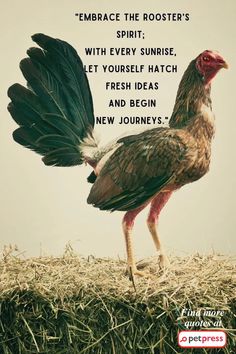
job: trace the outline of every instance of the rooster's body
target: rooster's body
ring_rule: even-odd
[[[165,260],[156,228],[157,221],[161,210],[168,200],[173,191],[202,177],[209,169],[212,139],[214,134],[214,116],[212,112],[210,93],[210,82],[221,67],[227,67],[225,61],[215,52],[205,51],[190,63],[180,83],[174,108],[168,128],[155,128],[136,135],[127,136],[112,142],[106,146],[100,147],[93,135],[94,121],[92,98],[82,63],[75,50],[67,43],[38,33],[32,39],[43,49],[31,48],[28,52],[29,58],[21,60],[21,69],[28,83],[29,90],[18,84],[10,87],[8,94],[12,101],[9,105],[9,111],[20,127],[14,133],[14,139],[19,143],[41,154],[46,165],[67,166],[89,163],[94,169],[88,179],[93,184],[88,199],[88,203],[103,210],[114,210],[127,211],[122,221],[126,242],[129,272],[142,275],[136,268],[131,243],[131,233],[135,217],[150,202],[150,210],[147,222],[156,247],[160,254],[160,261],[163,266]]]

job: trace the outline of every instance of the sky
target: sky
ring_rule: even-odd
[[[235,45],[236,27],[235,16],[236,4],[234,0],[227,0],[217,3],[211,0],[206,1],[180,0],[174,2],[169,0],[131,1],[100,1],[80,0],[42,1],[36,6],[35,2],[27,0],[1,2],[1,42],[0,141],[0,162],[1,166],[0,183],[0,221],[1,249],[7,244],[16,244],[25,256],[54,255],[62,254],[68,242],[80,254],[86,256],[91,254],[100,257],[125,257],[125,247],[121,224],[123,212],[102,212],[86,204],[86,200],[91,186],[85,180],[92,170],[87,166],[65,168],[47,167],[42,163],[40,156],[15,143],[12,138],[12,133],[17,126],[6,109],[9,100],[6,89],[15,82],[26,84],[19,68],[19,62],[26,54],[26,50],[33,45],[30,35],[40,32],[65,40],[75,47],[86,65],[132,64],[178,64],[178,73],[143,73],[139,75],[131,74],[105,74],[101,71],[88,74],[96,116],[130,116],[155,115],[170,116],[181,77],[189,62],[205,49],[217,50],[229,64],[229,70],[222,70],[212,82],[212,94],[213,108],[216,118],[216,133],[212,148],[212,158],[210,172],[200,180],[184,187],[173,195],[161,215],[159,225],[160,236],[167,253],[183,255],[191,253],[208,253],[235,254],[235,206],[236,194],[234,186],[236,169],[235,164],[236,138],[235,101],[236,54]],[[131,48],[152,47],[174,47],[176,57],[110,56],[86,56],[85,47],[114,47]],[[133,236],[137,258],[141,258],[155,255],[155,249],[145,223],[147,209],[138,216]],[[118,80],[126,81],[159,82],[158,91],[142,91],[138,92],[105,90],[105,82]],[[189,21],[144,21],[131,22],[123,20],[125,13],[139,13],[141,19],[143,13],[174,13],[189,14]],[[126,132],[150,128],[150,126],[115,125],[97,125],[96,130],[104,143]],[[116,98],[121,98],[127,101],[132,98],[151,98],[157,100],[157,107],[127,107],[119,108],[109,107],[109,100]],[[76,13],[120,13],[122,20],[118,22],[94,22],[80,21]],[[116,38],[119,30],[141,30],[145,38]]]

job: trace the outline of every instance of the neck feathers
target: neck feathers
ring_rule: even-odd
[[[205,85],[202,78],[201,74],[197,71],[196,66],[196,58],[189,65],[184,74],[180,83],[172,115],[170,119],[169,124],[171,128],[186,128],[194,122],[195,118],[200,118],[202,114],[202,110],[211,112],[210,85]],[[204,118],[205,124],[207,120]],[[205,112],[204,115],[205,118]]]

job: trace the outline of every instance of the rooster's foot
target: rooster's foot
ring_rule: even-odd
[[[126,272],[126,276],[127,274],[130,280],[131,280],[135,277],[137,276],[140,277],[151,277],[151,274],[149,272],[145,271],[138,270],[136,267],[128,267]]]
[[[160,254],[159,257],[159,264],[161,269],[163,270],[169,267],[170,266],[170,262],[168,258],[165,254]]]

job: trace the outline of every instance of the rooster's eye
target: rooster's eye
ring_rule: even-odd
[[[204,61],[209,61],[209,57],[205,56],[203,58]]]

